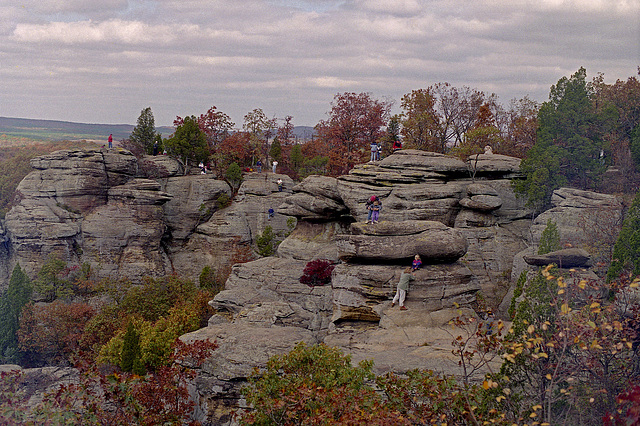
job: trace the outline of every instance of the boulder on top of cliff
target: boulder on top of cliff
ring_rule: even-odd
[[[146,155],[141,158],[142,165],[148,168],[151,168],[144,163],[152,164],[152,167],[156,169],[154,174],[167,177],[181,176],[185,174],[183,164],[179,161],[167,155]]]
[[[485,175],[497,175],[510,176],[520,174],[520,167],[521,159],[519,158],[496,154],[475,154],[469,156],[467,162],[469,169],[477,177]]]
[[[587,251],[577,248],[569,248],[551,252],[543,255],[526,255],[523,257],[526,263],[530,265],[541,266],[545,266],[551,264],[555,264],[559,267],[564,268],[580,267],[585,266],[589,263],[591,257]]]
[[[411,221],[390,223],[382,220],[379,224],[371,225],[353,224],[352,229],[359,233],[348,235],[336,235],[336,242],[340,258],[345,261],[370,261],[395,262],[402,260],[410,259],[419,253],[424,263],[443,262],[453,262],[463,256],[467,249],[467,240],[460,232],[439,222],[431,221],[422,221],[425,223],[412,224]],[[407,234],[403,229],[407,229],[409,233],[422,227],[425,229],[414,233]]]
[[[282,174],[262,173],[252,172],[243,174],[243,181],[238,191],[238,195],[240,199],[245,195],[251,194],[249,195],[267,196],[274,192],[278,192],[277,180],[280,179],[283,181],[283,192],[290,193],[294,186],[294,182],[288,175]]]
[[[457,158],[438,153],[411,149],[397,151],[380,161],[378,165],[383,168],[394,169],[412,169],[430,171],[449,176],[453,175],[462,176],[468,175],[468,170],[466,164]]]

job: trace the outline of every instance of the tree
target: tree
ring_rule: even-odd
[[[634,276],[640,276],[640,190],[634,200],[625,217],[622,228],[614,247],[613,255],[611,265],[607,273],[607,278],[609,281],[614,280],[622,273],[626,270],[630,271]]]
[[[225,173],[225,179],[236,193],[243,179],[241,169],[237,163],[234,162],[230,164]]]
[[[177,127],[175,133],[164,142],[169,154],[179,158],[184,162],[185,166],[188,166],[190,160],[196,164],[199,162],[206,162],[209,156],[209,152],[205,134],[200,128],[195,116],[184,117],[183,123]]]
[[[294,133],[293,135],[294,127],[292,121],[293,117],[289,115],[284,117],[284,122],[282,126],[278,127],[277,136],[283,145],[290,145],[293,141]]]
[[[205,114],[201,114],[198,119],[198,123],[201,129],[206,134],[207,140],[210,150],[211,150],[229,136],[231,131],[235,125],[231,120],[229,116],[221,111],[217,111],[215,106],[212,106]]]
[[[282,161],[282,149],[279,138],[276,136],[273,141],[270,149],[269,154],[271,158],[281,163]]]
[[[521,164],[521,169],[527,180],[517,182],[515,188],[518,193],[527,196],[529,205],[541,208],[548,205],[552,191],[568,183],[583,189],[593,188],[606,169],[606,164],[602,157],[604,146],[600,131],[595,125],[597,117],[592,107],[586,80],[586,70],[581,68],[569,78],[564,77],[558,81],[557,85],[551,87],[549,100],[542,105],[538,114],[539,126],[536,143]]]
[[[292,169],[297,173],[299,172],[302,165],[304,161],[304,157],[302,154],[302,150],[300,144],[295,144],[291,150],[290,157],[290,161]]]
[[[519,100],[511,100],[506,116],[506,120],[504,134],[503,144],[494,151],[500,154],[523,158],[528,151],[536,143],[536,133],[538,125],[537,115],[540,106],[534,101],[526,96]]]
[[[144,366],[141,361],[140,346],[140,336],[134,326],[133,322],[129,322],[125,333],[123,339],[122,356],[121,354],[120,368],[125,372],[132,372],[139,375],[144,375],[145,371]]]
[[[30,300],[32,292],[32,287],[29,279],[17,263],[13,270],[7,290],[0,298],[0,360],[7,361],[17,361],[19,320],[22,309]]]
[[[538,255],[543,255],[551,252],[556,251],[561,249],[560,236],[556,223],[549,219],[544,230],[543,230],[539,244]]]
[[[244,115],[243,129],[249,133],[250,145],[252,149],[252,155],[266,158],[268,153],[268,141],[276,126],[276,119],[268,119],[262,109],[258,108]],[[251,163],[255,162],[252,159]]]
[[[439,137],[440,133],[440,117],[436,110],[436,106],[437,98],[432,94],[433,88],[414,90],[410,93],[405,95],[401,98],[402,118],[402,136],[404,137],[405,147],[435,152],[444,153],[446,149],[446,141]]]
[[[153,146],[156,139],[155,123],[153,114],[149,106],[141,111],[141,113],[137,121],[137,124],[134,128],[130,136],[130,140],[134,143],[142,147],[147,154],[152,154],[153,150]]]
[[[371,143],[376,143],[383,134],[382,128],[386,123],[391,105],[390,103],[373,99],[369,93],[362,93],[358,94],[345,92],[334,96],[328,120],[322,120],[316,127],[319,140],[315,143],[322,143],[325,147],[324,155],[329,156],[329,168],[332,175],[346,174],[355,164],[366,161],[367,154]]]

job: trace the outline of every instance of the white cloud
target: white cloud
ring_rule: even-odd
[[[590,75],[603,71],[608,81],[633,76],[640,61],[640,0],[245,0],[102,0],[22,2],[28,6],[2,5],[0,0],[0,78],[4,82],[0,97],[0,115],[34,117],[96,122],[121,121],[126,110],[134,111],[128,122],[134,122],[141,108],[152,105],[158,124],[169,124],[176,115],[201,113],[213,104],[239,122],[246,112],[259,107],[279,116],[291,114],[297,124],[315,124],[329,108],[330,101],[338,91],[371,91],[375,97],[394,96],[396,100],[409,91],[443,81],[497,93],[503,102],[529,94],[537,100],[545,100],[550,86],[585,65]],[[72,84],[75,89],[71,94],[67,85]]]

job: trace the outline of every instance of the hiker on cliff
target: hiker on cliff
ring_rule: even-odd
[[[262,168],[262,164],[261,160],[258,160],[256,164],[258,173],[260,173]]]
[[[377,156],[378,148],[378,146],[376,142],[372,142],[370,146],[371,154],[370,161],[375,161]]]
[[[269,208],[268,211],[268,219],[270,219],[274,217],[275,212],[273,208]]]
[[[422,265],[421,259],[419,255],[417,254],[416,254],[412,263],[412,267],[411,268],[412,272],[420,268]]]
[[[108,138],[108,148],[110,149],[112,148],[112,144],[113,140],[112,134],[110,134]]]
[[[282,192],[283,188],[283,182],[281,178],[278,178],[277,183],[279,193],[280,192]]]
[[[372,219],[373,210],[372,209],[373,203],[377,200],[381,203],[378,197],[374,195],[373,195],[366,201],[365,206],[366,210],[367,208],[368,214],[367,221],[364,223],[370,223]]]
[[[274,160],[272,163],[272,170],[275,175],[276,172],[276,168],[278,164],[278,161]]]
[[[378,223],[379,219],[379,214],[382,207],[382,203],[376,198],[373,203],[371,207],[372,214],[371,219],[371,223],[374,224]]]
[[[409,282],[415,279],[412,272],[411,268],[407,267],[403,272],[400,277],[397,287],[396,293],[392,301],[391,307],[394,307],[397,302],[399,302],[400,310],[408,310],[404,305],[405,300],[409,285]]]

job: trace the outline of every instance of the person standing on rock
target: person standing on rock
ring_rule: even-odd
[[[371,162],[375,161],[377,156],[378,146],[376,142],[372,142],[370,146],[371,153],[370,162]]]
[[[275,175],[276,172],[276,168],[278,164],[278,161],[274,160],[272,163],[272,170]]]
[[[111,133],[108,138],[108,148],[110,149],[112,148],[113,138]]]
[[[382,207],[382,205],[380,201],[376,198],[371,207],[372,213],[371,219],[371,223],[374,224],[378,223],[379,219],[379,214]]]
[[[262,165],[262,164],[261,160],[258,160],[256,164],[258,172],[259,173],[261,173]]]
[[[277,183],[279,193],[280,192],[282,192],[283,188],[283,182],[281,178],[278,178]]]
[[[392,301],[391,307],[394,307],[397,302],[399,302],[400,310],[408,310],[404,305],[405,300],[409,285],[409,282],[415,279],[412,272],[411,268],[407,267],[401,275],[397,286],[397,290],[395,295]]]

